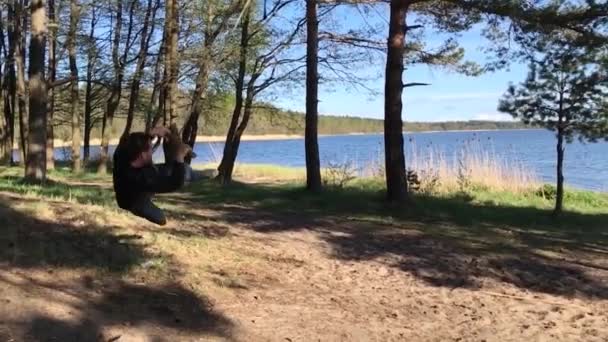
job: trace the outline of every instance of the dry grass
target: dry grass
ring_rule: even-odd
[[[431,146],[420,148],[414,145],[408,150],[406,165],[408,169],[416,172],[421,182],[421,187],[429,192],[450,193],[457,191],[466,191],[476,188],[490,189],[494,191],[518,193],[528,192],[532,189],[538,188],[541,182],[535,172],[526,166],[520,161],[501,156],[490,147],[485,147],[475,143],[465,143],[451,156]],[[379,156],[375,161],[361,169],[364,177],[384,177],[383,156]]]

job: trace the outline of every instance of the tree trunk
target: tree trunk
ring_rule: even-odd
[[[221,180],[223,184],[231,183],[235,164],[242,136],[249,122],[253,109],[253,98],[254,100],[253,85],[254,81],[250,81],[249,83],[243,111],[243,116],[239,125],[233,135],[227,150],[225,150],[222,162],[224,164],[223,169],[223,173]]]
[[[306,5],[307,17],[307,54],[306,61],[307,65],[306,82],[306,107],[305,130],[305,144],[306,164],[307,186],[307,190],[318,192],[322,188],[319,156],[318,135],[318,69],[317,65],[318,61],[318,31],[317,4],[316,0],[307,0]]]
[[[177,110],[178,81],[179,71],[178,47],[179,31],[179,14],[178,10],[179,8],[177,0],[169,0],[172,4],[172,13],[171,20],[170,41],[171,43],[168,50],[170,57],[171,63],[167,90],[168,94],[167,94],[169,101],[166,108],[169,113],[169,124],[175,123],[178,115]]]
[[[4,19],[0,11],[0,40],[2,43],[0,51],[0,56],[3,50],[6,57],[4,61],[5,66],[4,75],[0,75],[0,84],[1,82],[0,90],[2,95],[4,108],[3,119],[2,135],[0,143],[1,144],[0,148],[2,152],[0,158],[0,162],[3,164],[10,165],[12,161],[12,140],[13,122],[10,107],[10,97],[9,86],[10,80],[8,76],[9,72],[8,64],[12,64],[9,59],[11,55],[6,53],[4,24]]]
[[[157,125],[162,117],[162,112],[160,109],[160,100],[163,96],[158,94],[161,92],[162,86],[159,82],[160,82],[161,72],[161,66],[163,62],[163,56],[162,51],[164,51],[164,37],[159,50],[161,53],[158,54],[154,69],[153,88],[152,93],[150,98],[149,111],[146,118],[146,126],[145,131],[149,132],[152,127]],[[155,114],[153,116],[152,113],[153,113],[152,109],[158,100],[159,105]]]
[[[192,97],[190,113],[184,125],[182,132],[182,140],[193,148],[195,144],[199,126],[199,120],[202,113],[202,106],[207,91],[210,73],[213,63],[212,51],[216,40],[219,34],[224,31],[229,22],[229,18],[234,14],[237,9],[240,10],[242,3],[239,1],[234,1],[231,6],[223,15],[217,28],[213,29],[211,24],[217,17],[214,16],[213,6],[207,6],[207,12],[205,16],[205,20],[208,24],[204,34],[204,40],[203,47],[199,59],[199,69],[196,81],[196,85]]]
[[[29,126],[30,130],[28,144],[28,150],[26,162],[25,178],[30,181],[41,182],[46,181],[46,137],[47,133],[46,129],[47,121],[47,88],[44,69],[47,26],[45,0],[33,0],[30,2],[31,12],[31,28],[29,70],[30,105]]]
[[[90,47],[88,47],[86,77],[85,101],[84,108],[84,132],[83,153],[83,157],[85,164],[89,161],[90,155],[90,139],[92,127],[91,119],[93,110],[92,106],[93,94],[93,75],[97,58],[98,57],[96,43],[94,42],[95,34],[95,29],[97,21],[95,6],[92,9],[90,30],[88,35]]]
[[[22,164],[25,165],[27,150],[27,146],[26,142],[27,136],[27,110],[26,103],[27,99],[25,77],[25,65],[24,61],[25,51],[24,45],[25,29],[26,17],[23,12],[23,7],[22,0],[15,0],[15,15],[14,26],[15,42],[14,59],[16,70],[16,88],[18,108],[19,124],[19,133],[20,137],[19,142],[19,146],[21,154],[20,159]]]
[[[119,56],[119,52],[122,24],[122,0],[117,0],[116,3],[117,8],[116,13],[116,21],[114,29],[114,35],[112,53],[115,77],[111,90],[111,94],[107,101],[104,115],[102,123],[102,143],[100,157],[100,163],[98,167],[98,173],[103,174],[107,172],[107,165],[109,154],[109,148],[110,134],[113,123],[113,118],[120,101],[121,92],[123,77],[123,66]]]
[[[407,200],[407,189],[403,135],[402,106],[403,76],[404,64],[403,60],[405,39],[405,23],[406,15],[409,5],[409,1],[399,0],[392,0],[390,6],[390,18],[385,83],[385,117],[384,121],[385,161],[387,192],[388,201],[401,202]]]
[[[7,79],[5,83],[6,91],[4,101],[4,114],[8,123],[10,131],[10,141],[8,142],[10,153],[10,159],[11,165],[14,164],[13,150],[15,139],[15,120],[16,98],[16,73],[14,60],[16,44],[15,25],[8,25],[7,29],[8,43],[9,44],[8,49],[7,63],[5,63],[5,76]],[[8,22],[15,22],[16,19],[15,6],[9,2],[8,4],[7,15]]]
[[[185,123],[182,133],[182,140],[192,147],[193,147],[196,142],[196,138],[198,131],[198,123],[200,116],[203,97],[207,88],[209,77],[210,61],[204,60],[206,61],[201,61],[201,65],[197,76],[197,80],[191,103],[191,111],[189,116]],[[204,47],[204,51],[207,51],[208,47]]]
[[[73,79],[70,86],[71,92],[71,108],[70,108],[72,120],[72,147],[71,151],[72,163],[72,168],[73,172],[81,172],[81,166],[80,150],[81,142],[81,122],[79,101],[78,78],[78,70],[76,58],[76,34],[80,13],[80,9],[77,0],[70,0],[70,25],[68,41],[69,62],[70,72]]]
[[[234,160],[236,157],[235,145],[236,143],[235,136],[237,132],[238,125],[242,110],[243,104],[243,92],[247,63],[249,31],[250,15],[250,7],[246,11],[242,23],[240,47],[239,64],[238,75],[235,84],[235,105],[230,125],[228,130],[221,162],[218,168],[218,178],[222,184],[227,184],[231,182],[232,172],[234,165]]]
[[[564,184],[563,166],[565,150],[564,143],[564,135],[563,128],[558,128],[557,140],[558,138],[557,147],[557,187],[556,200],[554,212],[554,215],[559,215],[563,210]]]
[[[132,126],[136,104],[139,97],[140,84],[144,69],[148,52],[150,39],[149,30],[149,26],[152,9],[152,0],[148,0],[147,8],[143,24],[140,47],[138,54],[137,64],[131,82],[129,102],[127,113],[127,120],[123,134],[124,136],[129,134]]]
[[[177,117],[177,82],[179,70],[179,66],[177,53],[179,29],[178,21],[179,17],[177,0],[167,0],[166,5],[164,39],[164,63],[165,65],[161,95],[159,102],[160,110],[162,110],[163,120],[166,125],[167,121],[170,124],[174,123]]]
[[[48,6],[49,8],[49,23],[51,26],[49,32],[49,46],[48,69],[48,82],[52,84],[56,79],[56,49],[57,45],[56,36],[57,29],[55,0],[49,0]],[[51,170],[55,168],[54,161],[54,127],[53,119],[55,103],[55,94],[54,87],[50,87],[48,90],[48,111],[47,134],[47,147],[46,145],[47,153],[46,157],[47,159],[47,170]]]

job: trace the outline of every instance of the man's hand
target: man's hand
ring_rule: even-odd
[[[158,126],[151,129],[149,134],[152,136],[156,136],[161,138],[165,138],[166,137],[171,133],[169,129],[163,126]]]

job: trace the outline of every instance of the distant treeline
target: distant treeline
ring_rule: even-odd
[[[304,131],[304,114],[299,112],[282,110],[277,108],[270,104],[261,103],[256,106],[254,113],[245,133],[251,135],[276,134],[303,135]],[[358,133],[377,133],[382,132],[384,128],[382,120],[356,117],[321,115],[319,119],[319,133],[324,135]],[[529,127],[520,122],[472,121],[455,121],[451,122],[406,122],[403,130],[411,132],[429,131],[519,129]],[[218,97],[206,108],[198,130],[198,135],[217,136],[222,136],[226,134],[234,104],[232,97]],[[71,126],[66,114],[62,113],[63,106],[59,104],[58,113],[55,119],[56,137],[67,140],[70,136]],[[125,124],[124,108],[119,108],[111,130],[111,136],[117,138],[121,133]],[[134,131],[143,130],[145,107],[140,105],[135,115],[141,118],[134,121]],[[100,128],[97,124],[92,130],[92,138],[100,137]],[[141,101],[145,103],[147,95],[144,91]],[[182,108],[186,109],[188,104],[184,101]]]

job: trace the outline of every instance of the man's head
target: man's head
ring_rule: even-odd
[[[137,132],[135,133],[131,133],[127,138],[125,147],[127,156],[132,167],[137,167],[135,168],[143,167],[149,165],[153,163],[152,154],[153,156],[152,143],[152,136],[149,135],[142,132]]]

